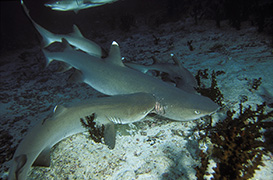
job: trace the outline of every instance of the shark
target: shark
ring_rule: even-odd
[[[53,10],[60,11],[73,11],[76,13],[77,13],[81,10],[85,9],[99,6],[103,5],[117,1],[118,0],[58,0],[56,1],[52,1],[45,4],[43,4],[47,7],[49,7]]]
[[[153,61],[154,62],[150,65],[143,65],[130,62],[124,62],[124,64],[128,67],[139,71],[147,74],[151,72],[152,71],[160,72],[162,80],[166,81],[167,82],[173,83],[176,87],[188,92],[192,93],[196,93],[196,88],[198,87],[197,82],[195,78],[189,70],[184,67],[174,54],[170,54],[171,57],[174,62],[174,64],[170,63],[162,63],[157,60],[154,56],[152,57]]]
[[[41,36],[42,36],[42,47],[46,47],[55,42],[61,42],[62,38],[64,38],[72,45],[78,49],[79,49],[89,54],[94,56],[101,57],[107,56],[107,54],[105,50],[101,48],[98,44],[84,37],[77,26],[73,24],[73,33],[67,34],[68,35],[60,34],[55,34],[47,30],[35,22],[30,15],[28,9],[25,5],[23,0],[21,0],[21,4],[25,13]]]
[[[203,116],[208,115],[218,109],[218,105],[208,98],[197,94],[187,92],[166,83],[156,78],[125,66],[122,61],[119,44],[114,41],[111,45],[108,57],[102,59],[73,49],[64,38],[63,43],[66,47],[62,52],[51,52],[43,48],[43,52],[46,58],[47,64],[55,60],[68,64],[76,69],[75,73],[69,78],[74,81],[81,81],[86,83],[96,90],[104,94],[109,95],[131,94],[132,93],[143,92],[153,94],[155,97],[157,102],[158,114],[170,119],[181,121],[187,121],[197,119]]]
[[[83,103],[71,105],[61,106],[61,105],[54,108],[53,114],[47,119],[41,120],[31,129],[29,131],[17,148],[11,161],[11,167],[9,171],[9,180],[25,180],[27,177],[29,169],[33,166],[43,166],[50,167],[50,148],[60,141],[70,136],[86,131],[86,128],[82,126],[80,119],[95,113],[95,118],[94,120],[99,129],[104,126],[103,134],[105,143],[110,149],[114,149],[115,143],[116,133],[114,124],[124,124],[133,123],[141,120],[149,113],[155,109],[155,99],[152,94],[144,93],[134,93],[136,94],[121,95],[91,99]]]

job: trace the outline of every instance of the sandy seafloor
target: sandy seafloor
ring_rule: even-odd
[[[262,78],[262,86],[272,93],[273,85],[272,79],[273,75],[273,54],[270,37],[266,35],[257,33],[257,28],[243,24],[240,31],[230,27],[227,22],[222,22],[222,28],[216,28],[213,21],[202,21],[196,26],[191,18],[186,21],[179,21],[164,24],[155,29],[145,26],[138,25],[138,28],[132,28],[130,32],[122,34],[118,31],[105,30],[104,37],[96,36],[95,42],[106,42],[102,45],[108,49],[112,41],[116,40],[120,45],[122,54],[127,60],[139,63],[152,63],[151,56],[155,56],[163,62],[172,62],[169,54],[173,52],[194,75],[201,69],[226,71],[217,77],[218,86],[224,95],[224,103],[233,108],[238,108],[238,104],[243,95],[248,96],[248,100],[245,104],[255,105],[263,102],[257,91],[249,91],[249,83],[254,79]],[[197,143],[201,132],[191,130],[199,123],[206,120],[198,120],[187,122],[181,122],[165,120],[161,117],[153,116],[148,116],[141,122],[130,125],[119,125],[115,150],[110,150],[103,144],[97,144],[87,138],[87,133],[75,135],[64,140],[54,146],[51,153],[51,166],[47,168],[34,167],[29,171],[29,179],[142,179],[196,179],[194,167],[201,164],[197,151],[199,147],[205,149],[209,144]],[[9,140],[0,147],[2,154],[7,153],[7,149],[14,148],[34,124],[50,115],[55,105],[74,102],[102,95],[84,83],[68,84],[67,80],[72,72],[56,73],[58,63],[53,63],[44,69],[45,59],[38,44],[36,47],[15,50],[1,55],[1,62],[5,63],[0,67],[1,77],[1,132],[11,135],[13,138]],[[263,160],[264,166],[257,170],[253,179],[265,180],[273,178],[273,165],[272,154],[263,154]],[[1,166],[0,177],[6,179],[9,162],[5,161]],[[190,51],[186,41],[192,41],[194,51]],[[154,44],[153,34],[160,39],[158,45]],[[213,117],[213,121],[217,121],[222,116],[217,113]]]

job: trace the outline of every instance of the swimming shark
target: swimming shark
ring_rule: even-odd
[[[115,41],[111,44],[109,55],[104,59],[89,55],[83,52],[77,51],[71,48],[65,39],[62,40],[66,47],[63,52],[53,52],[43,49],[43,52],[46,58],[47,64],[48,64],[54,60],[60,61],[68,64],[77,69],[71,77],[71,79],[85,82],[96,90],[104,94],[109,95],[129,94],[133,93],[142,92],[153,94],[155,97],[162,116],[175,120],[184,121],[193,120],[212,113],[218,108],[218,105],[208,98],[200,95],[199,94],[189,93],[166,83],[154,77],[144,74],[141,72],[128,68],[122,63],[120,49],[119,45]]]
[[[54,42],[61,42],[62,38],[64,38],[72,45],[78,49],[79,49],[91,55],[99,57],[103,57],[106,56],[106,51],[102,49],[99,45],[92,41],[84,37],[77,26],[73,25],[74,32],[70,34],[66,35],[60,34],[56,34],[52,33],[41,26],[35,22],[32,18],[29,13],[29,11],[22,0],[21,0],[21,4],[23,8],[24,11],[34,26],[40,34],[42,36],[43,40],[42,44],[44,48],[45,47],[48,46]]]
[[[159,63],[157,59],[153,56],[154,64],[147,66],[141,65],[129,62],[123,63],[127,66],[134,69],[139,70],[144,73],[155,70],[157,71],[164,72],[168,74],[168,80],[174,83],[176,87],[186,91],[196,93],[195,88],[197,87],[197,83],[195,79],[192,75],[178,60],[172,53],[171,56],[175,64]],[[77,26],[73,24],[74,33],[66,35],[53,34],[35,22],[30,15],[29,11],[22,0],[20,1],[26,14],[43,38],[43,43],[42,43],[44,47],[49,45],[54,42],[61,42],[61,39],[64,38],[72,45],[77,49],[79,49],[91,55],[99,57],[106,57],[107,55],[106,51],[94,42],[88,39],[84,38]],[[66,64],[63,64],[59,71],[63,71],[67,70],[72,67]]]
[[[95,117],[94,121],[98,127],[95,128],[101,128],[104,124],[104,142],[110,149],[114,149],[116,133],[114,124],[126,124],[136,122],[141,120],[150,112],[154,110],[155,106],[155,99],[151,94],[143,93],[136,93],[136,94],[112,96],[110,97],[97,98],[91,99],[86,102],[71,106],[55,106],[53,115],[47,119],[39,121],[27,134],[20,143],[16,150],[12,160],[11,161],[11,167],[9,171],[9,180],[26,180],[29,169],[33,165],[45,166],[49,167],[50,163],[50,148],[60,141],[72,135],[86,131],[86,128],[82,126],[80,119],[95,113]]]
[[[81,10],[84,9],[95,7],[107,4],[107,3],[111,3],[116,1],[118,0],[59,0],[55,1],[52,1],[45,4],[43,4],[47,7],[49,7],[53,10],[60,11],[73,11],[76,13]]]
[[[149,65],[143,65],[130,62],[124,62],[124,64],[128,67],[138,70],[144,73],[148,73],[152,71],[156,71],[160,72],[160,76],[164,76],[160,78],[165,81],[173,83],[176,87],[188,92],[192,93],[196,93],[196,88],[198,87],[197,82],[195,78],[189,70],[187,70],[177,58],[174,54],[170,54],[171,57],[174,62],[174,64],[170,63],[162,63],[157,60],[153,55],[152,60],[153,58],[153,64]]]

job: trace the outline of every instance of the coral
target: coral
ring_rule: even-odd
[[[214,179],[248,179],[254,176],[255,170],[259,169],[258,165],[263,165],[262,161],[262,155],[269,151],[270,144],[265,140],[264,142],[263,137],[266,139],[264,130],[272,127],[273,123],[272,121],[263,121],[273,117],[273,111],[265,113],[265,103],[257,106],[255,110],[252,110],[251,106],[243,108],[243,104],[240,104],[238,118],[233,116],[237,113],[234,111],[227,111],[227,117],[223,121],[219,122],[212,128],[208,131],[209,137],[214,146],[211,155],[217,163],[217,167],[213,168],[215,172],[213,175]],[[202,166],[197,168],[196,169],[198,177],[201,177],[202,173],[204,174],[207,166],[207,160],[202,153],[201,155],[202,161]]]
[[[197,81],[197,85],[198,85],[197,89],[196,89],[201,95],[209,97],[211,99],[219,105],[221,106],[223,105],[222,101],[223,99],[223,95],[220,90],[217,86],[216,76],[225,73],[222,71],[217,71],[215,74],[214,70],[211,75],[211,86],[208,88],[206,88],[204,84],[201,81],[201,79],[209,79],[208,69],[204,69],[206,70],[199,70],[196,76],[195,77]]]
[[[199,155],[200,155],[201,159],[201,167],[198,167],[198,166],[194,168],[196,171],[196,176],[198,180],[203,180],[204,178],[205,173],[208,167],[209,161],[208,163],[209,159],[209,156],[208,158],[207,154],[202,151],[201,151]]]
[[[104,136],[103,137],[105,127],[104,126],[103,124],[101,127],[96,127],[96,122],[94,122],[95,116],[94,112],[92,115],[88,116],[85,117],[86,123],[82,117],[80,120],[81,122],[83,127],[85,127],[88,131],[91,139],[95,141],[97,143],[102,143],[102,139]]]

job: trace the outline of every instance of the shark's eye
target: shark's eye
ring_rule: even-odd
[[[200,111],[195,110],[194,112],[196,115],[200,114]]]

